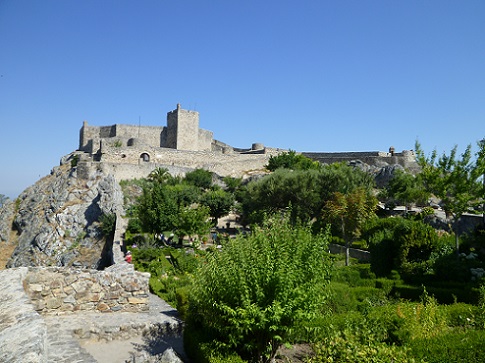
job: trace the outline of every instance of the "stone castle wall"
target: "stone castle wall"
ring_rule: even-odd
[[[51,267],[44,267],[30,268],[23,281],[24,288],[36,311],[42,314],[72,313],[78,311],[89,311],[112,312],[120,311],[127,312],[139,312],[148,310],[149,287],[148,286],[149,274],[135,271],[132,265],[125,264],[115,265],[102,271],[93,270]]]
[[[84,154],[78,165],[78,176],[86,178],[96,170],[101,170],[105,173],[114,175],[117,181],[146,177],[154,170],[159,167],[168,169],[170,174],[182,176],[196,168],[202,168],[223,176],[239,177],[249,174],[253,171],[262,171],[267,164],[270,157],[282,152],[282,150],[266,148],[264,153],[254,154],[225,153],[218,151],[186,151],[170,149],[150,148],[119,148],[113,147],[108,150],[104,149],[100,162],[95,161],[90,157]],[[141,155],[148,155],[147,162]]]
[[[263,170],[271,155],[276,155],[284,150],[265,148],[263,144],[258,143],[247,149],[238,149],[214,139],[212,132],[199,128],[199,112],[184,110],[178,104],[176,109],[167,113],[167,127],[119,125],[95,127],[84,122],[81,132],[79,150],[89,154],[83,155],[84,169],[100,168],[115,175],[117,180],[145,177],[157,167],[165,167],[179,175],[185,173],[188,169],[203,168],[223,176],[239,177],[252,170]],[[321,163],[349,162],[359,160],[366,164],[379,167],[389,164],[398,164],[409,169],[417,168],[414,152],[409,149],[397,154],[392,146],[388,152],[347,152],[341,153],[307,152],[300,153]],[[101,166],[93,166],[90,162],[100,162]]]
[[[329,164],[337,162],[347,162],[355,160],[359,160],[366,164],[381,167],[386,163],[391,165],[398,164],[406,168],[416,168],[417,166],[414,152],[411,150],[405,150],[400,153],[375,151],[371,152],[302,152],[303,155],[319,162]]]

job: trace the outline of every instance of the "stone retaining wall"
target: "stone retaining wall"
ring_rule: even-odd
[[[23,282],[24,288],[30,298],[35,310],[42,314],[50,314],[69,313],[79,311],[90,311],[113,312],[117,311],[130,312],[139,312],[148,310],[149,287],[148,286],[149,274],[136,272],[131,265],[125,263],[114,265],[104,271],[77,269],[70,269],[55,267],[44,267],[30,268]]]

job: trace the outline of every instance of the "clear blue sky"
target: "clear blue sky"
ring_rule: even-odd
[[[0,0],[0,193],[12,198],[58,165],[60,157],[77,149],[79,132],[84,119],[93,125],[130,124],[165,125],[166,113],[181,103],[183,108],[200,111],[200,127],[213,131],[215,138],[237,147],[249,147],[253,142],[300,151],[386,151],[392,145],[399,151],[413,148],[417,138],[425,151],[449,151],[456,144],[461,150],[485,137],[485,1],[481,0],[400,0],[301,0],[297,1],[279,0],[155,0],[151,1],[99,0]]]

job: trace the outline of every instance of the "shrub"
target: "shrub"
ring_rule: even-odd
[[[372,335],[354,335],[350,332],[344,330],[343,332],[338,331],[331,337],[325,339],[321,342],[314,345],[315,356],[309,359],[308,363],[340,362],[343,363],[378,363],[399,362],[401,363],[414,362],[412,358],[408,357],[408,352],[406,348],[390,345],[374,340]]]
[[[477,315],[479,315],[479,311],[477,307],[469,304],[461,303],[457,303],[442,307],[446,315],[448,326],[453,327],[461,327],[466,328],[475,327],[477,323]]]
[[[388,218],[374,221],[368,224],[364,235],[369,242],[369,249],[371,253],[371,261],[372,269],[378,276],[386,276],[394,269],[398,270],[405,280],[410,280],[415,278],[432,272],[432,268],[430,260],[432,253],[439,249],[441,245],[436,231],[430,226],[421,221],[417,221],[400,218]]]
[[[481,330],[454,330],[447,333],[428,338],[415,339],[409,343],[410,354],[417,359],[422,359],[429,363],[456,363],[485,362],[485,351],[483,348],[483,343],[485,340],[485,331]]]
[[[241,358],[237,353],[229,351],[223,348],[212,339],[212,336],[205,332],[195,329],[185,329],[183,334],[184,346],[185,351],[192,361],[200,363],[245,363],[246,361]]]
[[[374,273],[370,269],[370,264],[353,264],[349,266],[343,266],[336,269],[332,275],[332,281],[345,283],[352,287],[357,286],[374,286],[375,282],[373,281],[376,277]]]
[[[264,227],[256,227],[246,238],[240,235],[226,245],[220,252],[207,255],[207,263],[198,271],[190,298],[190,309],[187,329],[201,329],[212,334],[221,345],[255,361],[268,362],[274,357],[280,344],[287,341],[291,331],[295,326],[314,319],[317,312],[321,312],[327,294],[325,290],[330,272],[330,266],[326,251],[328,244],[328,237],[323,235],[313,236],[309,226],[292,226],[286,218],[279,217],[265,221]]]

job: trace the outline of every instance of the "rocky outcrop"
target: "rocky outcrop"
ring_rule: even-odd
[[[9,243],[12,224],[12,220],[14,215],[15,208],[15,204],[10,201],[3,205],[0,209],[0,241],[4,242]]]
[[[12,227],[17,233],[17,246],[6,267],[29,266],[71,266],[97,268],[99,264],[104,245],[98,222],[102,214],[123,214],[123,198],[121,189],[113,176],[105,174],[101,171],[97,170],[82,178],[77,178],[77,167],[71,164],[68,156],[60,166],[53,169],[51,174],[41,179],[22,193],[15,202],[16,213],[13,219]],[[8,232],[0,224],[0,238],[4,239]]]
[[[28,297],[22,287],[22,281],[25,277],[27,273],[27,268],[19,268],[2,271],[0,271],[0,284],[2,293],[0,299],[0,362],[19,363],[47,363],[46,348],[47,331],[46,324],[39,314],[35,310]]]
[[[375,178],[376,186],[379,188],[383,188],[389,185],[390,180],[393,178],[397,170],[402,171],[406,170],[400,165],[398,164],[394,164],[392,165],[386,165],[382,167],[376,172],[375,173]]]

